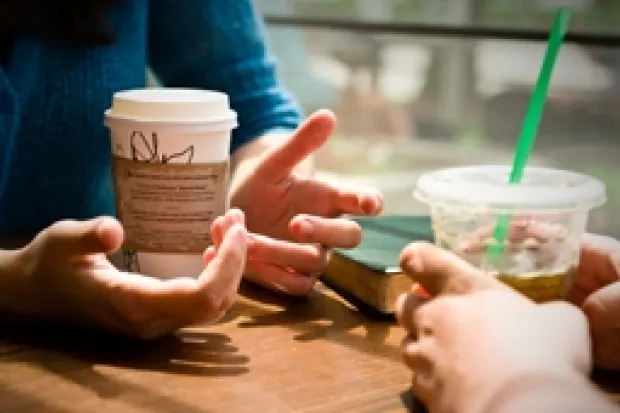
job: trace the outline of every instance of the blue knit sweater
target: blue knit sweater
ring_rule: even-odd
[[[115,91],[145,86],[147,65],[165,86],[203,88],[228,92],[232,106],[238,113],[240,126],[233,134],[232,151],[250,140],[275,129],[294,129],[300,121],[300,110],[277,81],[274,62],[266,49],[263,26],[249,0],[126,0],[122,5],[110,10],[109,19],[116,32],[117,42],[108,47],[87,48],[47,43],[28,38],[17,38],[4,67],[0,67],[0,236],[33,233],[62,218],[85,219],[103,214],[114,215],[114,200],[110,172],[110,146],[108,133],[103,124],[103,115]]]

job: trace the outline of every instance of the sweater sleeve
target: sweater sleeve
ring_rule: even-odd
[[[233,132],[231,152],[251,140],[274,130],[293,130],[299,125],[302,115],[299,106],[279,82],[277,77],[275,61],[268,51],[264,26],[252,4],[252,0],[151,0],[149,14],[149,64],[153,72],[164,85],[172,87],[187,87],[217,90],[228,94],[232,108],[238,112],[239,127]]]

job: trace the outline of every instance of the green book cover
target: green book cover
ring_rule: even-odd
[[[378,273],[391,273],[401,271],[398,267],[398,260],[400,253],[405,246],[412,242],[419,241],[426,241],[433,242],[433,232],[430,217],[426,216],[400,215],[386,215],[375,217],[359,217],[354,220],[361,225],[363,232],[362,241],[358,247],[353,249],[336,249],[337,253],[346,258],[361,264]]]
[[[392,321],[395,301],[400,294],[411,289],[411,282],[407,277],[403,277],[399,265],[399,255],[405,246],[416,241],[424,241],[433,242],[433,232],[430,218],[426,216],[402,215],[384,215],[377,217],[359,217],[355,219],[362,227],[363,235],[360,245],[353,249],[337,249],[321,278],[325,284],[368,316],[374,318],[378,317],[382,319],[386,316]]]

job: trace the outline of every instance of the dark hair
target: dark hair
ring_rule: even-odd
[[[95,46],[109,44],[114,41],[114,35],[106,19],[105,13],[109,7],[124,0],[0,0],[0,44],[17,35],[30,35],[49,40],[57,40],[79,45]]]

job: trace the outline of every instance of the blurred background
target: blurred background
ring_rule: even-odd
[[[545,41],[523,40],[531,30],[547,31],[557,7],[570,7],[574,13],[569,32],[582,34],[585,41],[565,44],[559,56],[545,113],[532,163],[576,170],[601,178],[608,186],[609,204],[591,214],[590,230],[620,237],[620,43],[620,0],[255,0],[266,19],[272,49],[278,60],[280,76],[308,113],[322,107],[332,108],[340,119],[337,133],[317,157],[320,173],[332,179],[376,186],[386,195],[386,213],[425,213],[426,209],[411,198],[416,179],[422,171],[449,166],[482,163],[509,163],[531,89],[536,79],[545,49]],[[497,28],[510,34],[500,37],[471,35],[481,28],[488,31]],[[450,28],[457,29],[449,36],[444,35]]]

